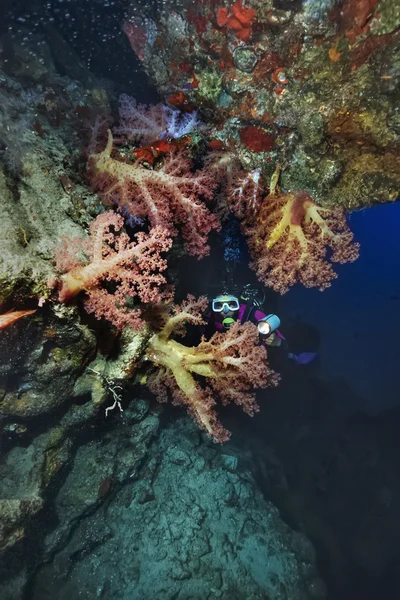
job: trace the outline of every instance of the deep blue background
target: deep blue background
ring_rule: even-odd
[[[360,258],[352,264],[334,266],[340,277],[332,283],[332,287],[322,292],[297,286],[282,298],[283,311],[294,318],[297,314],[305,321],[318,327],[321,334],[321,354],[322,374],[331,378],[344,378],[355,392],[360,395],[360,402],[363,409],[374,413],[391,406],[400,404],[400,201],[375,207],[352,213],[349,218],[349,224],[357,241],[361,244]]]

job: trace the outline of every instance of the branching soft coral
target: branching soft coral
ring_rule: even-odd
[[[120,97],[120,125],[113,129],[115,133],[126,136],[129,141],[139,141],[146,144],[153,142],[157,140],[174,139],[186,136],[201,125],[197,118],[197,111],[185,114],[161,104],[148,106],[137,103],[135,99],[123,93]]]
[[[210,212],[200,198],[211,199],[215,186],[212,178],[203,171],[191,173],[191,162],[181,153],[172,153],[167,156],[162,167],[156,170],[147,169],[138,163],[129,163],[112,157],[113,141],[112,133],[108,130],[108,141],[105,149],[99,153],[92,153],[89,158],[89,168],[92,184],[100,193],[104,202],[109,205],[117,204],[120,209],[126,207],[129,213],[141,217],[147,217],[153,227],[157,226],[167,229],[170,235],[174,236],[178,234],[175,224],[179,224],[186,249],[190,254],[202,257],[208,254],[207,236],[212,229],[219,229],[219,219]]]
[[[289,287],[299,282],[308,287],[317,287],[322,290],[330,286],[332,280],[338,276],[326,258],[328,246],[332,252],[328,259],[333,262],[343,263],[352,262],[358,258],[359,245],[353,242],[353,235],[347,226],[344,211],[340,209],[319,208],[306,192],[298,191],[291,193],[278,193],[267,196],[262,204],[256,220],[244,222],[244,230],[248,238],[250,251],[254,260],[251,266],[256,272],[260,280],[282,294],[288,291]]]
[[[221,192],[217,198],[217,206],[216,211],[222,219],[226,218],[228,214],[232,212],[238,219],[253,217],[259,209],[263,196],[264,184],[260,169],[255,169],[252,171],[245,171],[241,166],[237,152],[233,146],[228,149],[217,150],[209,154],[205,161],[205,165],[208,171],[219,186]]]
[[[230,209],[240,220],[244,217],[250,218],[256,215],[261,204],[263,187],[261,173],[260,169],[256,169],[246,173],[239,173],[228,191],[227,202]]]
[[[127,298],[137,297],[142,303],[159,302],[164,298],[170,300],[170,294],[165,285],[166,281],[161,273],[168,266],[160,254],[169,250],[172,244],[167,231],[161,228],[153,228],[149,234],[142,232],[136,234],[136,241],[132,241],[128,235],[122,231],[124,223],[123,217],[111,211],[99,215],[91,224],[89,238],[64,238],[56,254],[56,267],[59,272],[63,272],[59,284],[59,300],[64,303],[73,298],[82,291],[86,291],[85,308],[89,313],[94,313],[97,319],[104,317],[119,329],[129,325],[135,329],[143,324],[140,318],[140,310],[126,308]]]
[[[242,407],[245,412],[251,416],[259,410],[253,389],[277,385],[280,377],[268,367],[266,348],[258,344],[258,329],[251,323],[242,324],[236,323],[225,333],[215,333],[209,341],[202,340],[197,347],[189,347],[170,338],[172,334],[183,334],[185,323],[203,324],[202,314],[207,307],[207,299],[203,297],[197,300],[189,296],[188,300],[169,315],[161,332],[154,334],[150,340],[146,355],[158,368],[158,372],[149,378],[148,385],[161,401],[166,401],[170,390],[174,404],[185,405],[198,423],[215,441],[223,442],[229,439],[230,433],[218,422],[215,410],[215,397],[220,398],[223,406],[232,401]]]

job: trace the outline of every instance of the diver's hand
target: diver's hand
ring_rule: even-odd
[[[273,347],[277,347],[281,346],[282,342],[282,339],[274,332],[267,336],[262,338],[264,343],[268,346]]]

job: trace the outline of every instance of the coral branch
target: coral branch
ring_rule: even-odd
[[[219,230],[219,222],[216,216],[211,213],[200,198],[211,199],[215,185],[211,177],[201,171],[194,174],[190,171],[191,163],[182,153],[168,154],[162,167],[157,170],[147,169],[137,163],[130,164],[112,157],[113,137],[109,130],[106,148],[100,153],[90,155],[89,162],[92,184],[100,193],[105,204],[110,205],[117,204],[120,209],[124,207],[133,215],[148,218],[151,225],[166,228],[171,236],[177,235],[175,223],[179,224],[186,249],[190,254],[202,257],[208,254],[207,236],[212,229]]]
[[[137,297],[142,303],[159,302],[162,298],[170,299],[170,294],[165,287],[166,281],[161,273],[167,268],[166,261],[161,257],[161,253],[168,251],[172,243],[167,231],[161,228],[153,228],[149,234],[141,233],[136,234],[136,241],[132,241],[127,234],[122,231],[124,220],[120,215],[110,211],[98,216],[90,226],[90,235],[88,239],[78,238],[64,238],[56,254],[56,269],[64,274],[60,277],[59,290],[59,300],[66,303],[82,291],[86,292],[85,308],[89,312],[93,312],[98,319],[104,317],[120,329],[127,325],[135,327],[142,325],[139,309],[130,310],[125,306],[127,299]],[[108,290],[109,286],[108,282],[112,282],[113,294]]]
[[[34,310],[29,310],[9,311],[1,315],[0,316],[0,330],[7,327],[15,322],[20,319],[24,317],[35,313],[37,309],[32,309]]]
[[[241,406],[246,413],[252,416],[258,409],[253,389],[277,385],[280,377],[268,367],[266,348],[258,344],[258,330],[252,323],[234,324],[226,334],[216,333],[208,342],[203,339],[197,347],[188,347],[170,338],[173,333],[183,333],[184,322],[202,323],[202,312],[207,304],[206,298],[201,298],[197,301],[191,296],[187,302],[176,308],[170,315],[161,332],[152,336],[147,351],[147,357],[160,369],[148,379],[148,385],[161,401],[165,401],[170,390],[174,404],[185,405],[196,421],[215,441],[222,442],[229,438],[229,434],[218,421],[215,410],[216,403],[215,398],[219,397],[224,405],[233,402]]]
[[[249,219],[253,218],[257,213],[261,203],[263,189],[260,168],[253,171],[241,174],[241,176],[237,176],[236,181],[232,183],[227,196],[228,205],[237,218],[241,218],[245,217]]]
[[[187,135],[202,124],[197,120],[197,111],[185,114],[161,104],[149,106],[138,104],[135,99],[123,93],[120,97],[120,125],[113,130],[117,134],[126,136],[129,141],[139,141],[143,143],[148,144],[157,140],[176,139]]]
[[[244,231],[248,237],[250,250],[254,261],[252,265],[260,280],[282,294],[288,291],[289,287],[299,282],[308,287],[317,287],[322,290],[330,286],[333,279],[337,277],[331,265],[326,259],[328,246],[331,250],[329,261],[343,263],[352,262],[358,258],[359,245],[353,242],[353,235],[347,226],[344,211],[340,209],[329,209],[318,207],[307,193],[299,191],[287,194],[271,194],[265,198],[260,209],[256,222],[245,222]]]

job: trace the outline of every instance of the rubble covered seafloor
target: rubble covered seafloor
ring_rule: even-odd
[[[176,100],[182,92],[188,103],[201,108],[216,137],[228,144],[243,139],[243,130],[250,124],[260,132],[269,134],[269,143],[254,148],[254,136],[240,145],[240,160],[245,169],[261,168],[268,181],[278,161],[284,168],[280,182],[286,191],[303,190],[309,193],[317,203],[326,206],[340,205],[349,210],[395,200],[399,192],[399,118],[397,92],[400,67],[399,42],[400,10],[394,1],[386,0],[275,2],[271,0],[227,3],[210,1],[195,4],[190,0],[166,0],[155,17],[141,7],[141,18],[132,0],[132,16],[126,20],[125,31],[144,68],[162,95]]]

